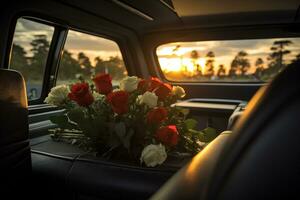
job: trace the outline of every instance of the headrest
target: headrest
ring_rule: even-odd
[[[0,69],[0,101],[3,102],[8,103],[12,103],[18,105],[18,103],[20,107],[27,108],[27,100],[25,83],[23,78],[21,74],[16,71],[3,69]]]

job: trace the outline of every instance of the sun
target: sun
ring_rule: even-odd
[[[182,66],[181,65],[181,60],[178,58],[159,58],[159,60],[161,67],[162,71],[167,72],[177,72],[181,71]]]
[[[188,58],[159,58],[159,60],[161,67],[162,71],[167,72],[179,72],[183,73],[187,72],[192,74],[197,73],[198,69],[199,71],[199,65],[202,72],[202,74],[205,70],[205,62],[206,62],[205,58],[200,58],[196,60],[195,60]]]
[[[198,58],[198,64],[200,65],[202,73],[204,73],[205,69],[205,65],[206,61],[204,58],[200,58],[199,60]]]

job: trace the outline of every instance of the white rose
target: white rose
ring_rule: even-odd
[[[61,106],[65,105],[68,99],[68,95],[70,91],[68,86],[64,85],[58,85],[60,86],[53,87],[48,95],[44,101],[46,103],[51,104],[49,105]]]
[[[142,95],[139,95],[137,98],[138,105],[139,104],[145,104],[149,107],[152,108],[156,106],[157,104],[158,98],[155,93],[153,93],[148,91],[146,92]]]
[[[178,86],[173,86],[172,90],[172,94],[177,96],[181,98],[182,98],[186,95],[185,91],[182,87]]]
[[[156,145],[153,144],[146,146],[143,150],[141,154],[140,160],[142,164],[143,162],[149,167],[154,167],[161,164],[166,160],[167,156],[167,154],[165,148],[162,144]]]
[[[126,77],[122,80],[120,82],[120,89],[128,92],[131,92],[137,89],[138,84],[139,80],[138,77],[134,76],[130,76]]]

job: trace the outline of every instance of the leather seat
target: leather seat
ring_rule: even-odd
[[[28,183],[28,179],[31,173],[31,159],[29,142],[28,137],[28,115],[26,91],[24,79],[18,72],[10,70],[0,69],[0,170],[0,177],[1,191],[6,192],[12,191],[17,192],[16,187],[21,186],[23,189]]]
[[[299,82],[300,70],[300,62],[298,61],[289,66],[278,75],[267,87],[263,87],[252,99],[249,103],[245,112],[234,127],[232,135],[221,135],[201,152],[186,166],[182,169],[165,184],[152,198],[161,200],[166,199],[239,199],[294,199],[300,188],[300,103],[300,86]]]

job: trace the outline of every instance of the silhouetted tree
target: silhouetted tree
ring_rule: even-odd
[[[237,59],[236,61],[235,57],[231,63],[231,65],[229,71],[228,76],[232,78],[235,78],[237,74],[238,66]]]
[[[175,53],[180,49],[181,45],[176,45],[174,49],[172,50],[173,54],[177,54]]]
[[[197,60],[198,60],[200,56],[198,52],[196,50],[192,50],[190,54],[190,57],[194,68],[196,73],[194,74],[196,75],[200,75],[202,74],[201,67],[197,62]],[[194,75],[193,73],[192,75]]]
[[[206,65],[205,75],[209,77],[213,76],[214,74],[214,62],[215,54],[211,51],[209,51],[206,56],[206,62],[205,67]]]
[[[197,77],[198,76],[202,76],[202,67],[198,64],[196,64]]]
[[[78,61],[72,57],[72,52],[71,54],[68,50],[64,50],[60,63],[59,71],[58,76],[58,80],[65,80],[74,79],[76,78],[75,75],[78,74],[82,73],[82,70]]]
[[[254,73],[254,77],[257,79],[261,79],[262,75],[263,75],[264,67],[264,62],[262,58],[258,58],[255,63],[255,65],[256,69]]]
[[[224,77],[226,75],[226,71],[224,65],[221,64],[221,66],[220,64],[217,72],[217,76],[220,78]]]
[[[271,51],[272,51],[268,58],[269,62],[269,70],[268,70],[270,74],[277,74],[282,68],[285,65],[284,60],[284,56],[290,53],[290,51],[285,48],[291,44],[292,44],[292,42],[288,40],[277,40],[279,41],[274,41],[272,48],[271,46]]]
[[[231,68],[229,72],[230,77],[231,76],[234,76],[238,74],[242,75],[240,76],[245,76],[250,67],[250,63],[247,57],[248,54],[244,51],[240,51],[235,57],[231,64]]]
[[[84,77],[88,79],[92,74],[93,67],[92,67],[89,57],[84,54],[83,52],[79,52],[77,57],[78,61],[79,64],[82,70],[82,75],[83,73]]]
[[[300,61],[300,52],[299,55],[298,53],[292,61],[292,63],[295,63]]]
[[[30,51],[31,51],[33,55],[30,59],[30,79],[33,80],[38,80],[42,79],[42,75],[45,67],[49,50],[50,45],[46,35],[41,34],[39,35],[34,35],[34,38],[32,42],[30,43],[32,47]]]
[[[23,75],[25,80],[28,80],[28,76],[29,70],[28,61],[26,56],[26,52],[22,46],[15,44],[13,44],[11,57],[10,62],[10,68],[11,68],[18,71]]]
[[[104,64],[104,60],[99,56],[98,56],[94,59],[95,63],[95,71],[96,75],[98,73],[107,73],[108,71],[105,66]]]
[[[125,77],[127,73],[123,60],[118,57],[119,56],[112,56],[107,60],[102,62],[103,65],[105,70],[106,70],[105,72],[109,73],[115,80],[119,80]]]

